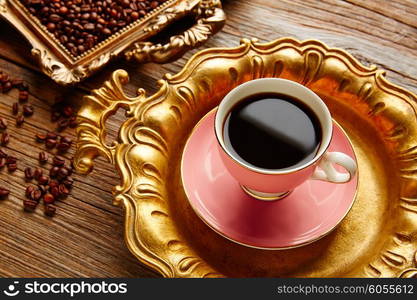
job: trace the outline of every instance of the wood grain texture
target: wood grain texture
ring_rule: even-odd
[[[26,184],[23,178],[23,171],[26,166],[37,166],[37,154],[44,147],[34,142],[34,133],[54,129],[49,120],[50,105],[56,95],[64,95],[69,100],[79,105],[90,89],[100,87],[114,69],[123,68],[129,72],[131,79],[125,90],[132,95],[138,87],[144,87],[149,94],[156,91],[155,82],[165,74],[178,72],[196,49],[174,63],[163,65],[150,64],[144,65],[135,65],[121,61],[112,63],[96,75],[74,88],[61,88],[41,73],[31,57],[29,46],[15,30],[4,21],[0,21],[0,68],[13,76],[25,79],[30,85],[30,101],[35,107],[36,113],[19,129],[15,128],[10,109],[17,96],[15,91],[5,95],[0,95],[0,115],[8,119],[12,140],[5,150],[19,158],[19,169],[12,176],[5,170],[0,170],[0,185],[10,188],[12,192],[8,199],[0,201],[0,276],[53,277],[152,277],[157,275],[141,265],[126,248],[123,239],[123,210],[112,205],[111,189],[118,183],[118,177],[111,165],[100,159],[96,164],[94,172],[88,176],[74,175],[75,182],[71,197],[57,204],[57,215],[52,219],[44,217],[42,208],[31,214],[22,211],[22,202]],[[223,3],[228,19],[224,29],[199,50],[209,47],[225,47],[236,46],[243,37],[255,37],[262,41],[268,41],[284,36],[291,36],[301,39],[318,39],[333,47],[345,48],[364,64],[374,64],[388,71],[387,78],[417,94],[417,0],[386,1],[382,0],[367,1],[353,0],[342,1],[330,0],[321,1],[307,0],[230,0]],[[118,113],[108,121],[109,139],[115,138],[119,124],[124,120],[123,113]],[[74,135],[73,130],[66,130],[67,135]]]

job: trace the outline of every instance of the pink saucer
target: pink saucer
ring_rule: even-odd
[[[281,200],[269,202],[254,199],[243,192],[237,181],[230,175],[223,165],[216,146],[217,142],[214,131],[214,125],[215,109],[200,121],[194,130],[185,147],[182,162],[182,175],[185,192],[192,207],[199,217],[209,226],[219,234],[237,243],[256,248],[267,249],[283,249],[301,246],[312,242],[331,232],[346,216],[354,202],[358,181],[357,176],[349,182],[344,184],[334,184],[316,180],[309,180],[297,188],[288,196]],[[345,134],[338,125],[334,124],[334,135],[329,150],[343,152],[350,156],[355,157],[351,144]]]

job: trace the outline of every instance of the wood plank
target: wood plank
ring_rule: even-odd
[[[75,183],[70,197],[58,203],[57,215],[52,219],[44,217],[41,207],[33,214],[22,212],[22,202],[26,184],[23,178],[23,171],[26,166],[38,167],[37,156],[39,151],[44,150],[43,146],[34,142],[34,133],[50,130],[52,125],[49,121],[49,109],[56,95],[63,95],[70,101],[79,105],[90,89],[100,87],[115,69],[122,68],[129,72],[132,81],[126,86],[126,93],[133,95],[139,86],[152,93],[157,90],[155,83],[166,73],[176,73],[195,52],[208,47],[236,47],[242,37],[255,37],[264,42],[290,35],[299,39],[318,39],[333,47],[345,48],[364,64],[375,64],[388,71],[388,79],[417,93],[417,19],[417,2],[413,0],[383,1],[335,0],[316,1],[232,0],[224,0],[224,7],[228,17],[227,23],[223,30],[202,47],[191,51],[175,62],[163,65],[152,64],[136,65],[120,60],[110,64],[105,69],[74,88],[61,88],[40,72],[29,51],[29,46],[15,30],[4,21],[0,20],[0,69],[28,81],[30,85],[30,101],[35,107],[36,113],[19,130],[13,125],[14,119],[10,113],[10,107],[16,98],[16,92],[0,96],[0,116],[7,118],[12,139],[6,150],[20,159],[19,168],[13,176],[5,170],[0,170],[0,186],[11,187],[12,193],[7,200],[0,201],[0,276],[51,277],[151,277],[157,275],[141,265],[127,249],[123,240],[123,213],[121,209],[112,205],[111,189],[120,181],[113,167],[101,158],[96,164],[95,171],[89,176],[74,175]],[[121,111],[108,121],[109,140],[114,139],[124,116]],[[74,130],[67,130],[66,134],[74,137]],[[68,158],[73,154],[74,149],[70,150]]]

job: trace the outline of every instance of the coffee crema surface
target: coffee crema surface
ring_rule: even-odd
[[[273,93],[258,93],[245,98],[232,108],[225,121],[223,131],[225,144],[229,151],[251,166],[264,169],[275,170],[285,169],[300,166],[313,159],[319,149],[322,133],[321,126],[317,116],[309,107],[299,100],[288,95]]]

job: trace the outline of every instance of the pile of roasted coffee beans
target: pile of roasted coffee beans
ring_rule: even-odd
[[[168,0],[71,0],[73,1],[65,0],[61,1],[57,0],[20,0],[28,9],[31,14],[37,17],[46,28],[50,32],[68,49],[73,56],[77,56],[94,46],[122,28],[144,16],[149,12]]]
[[[7,93],[13,89],[18,89],[18,101],[12,104],[12,114],[16,116],[15,118],[16,126],[20,127],[24,124],[25,117],[29,117],[33,115],[34,109],[32,105],[28,104],[29,92],[28,93],[29,87],[23,80],[17,79],[11,79],[8,73],[0,71],[0,90],[3,94]],[[16,157],[9,155],[2,149],[0,149],[0,169],[2,169],[6,166],[9,173],[16,172],[18,161]],[[0,116],[0,145],[4,147],[7,146],[10,140],[10,134],[6,131],[9,125],[6,119]],[[5,198],[10,192],[8,189],[0,187],[0,199]],[[21,105],[23,111],[19,113]]]
[[[26,167],[24,170],[24,178],[27,183],[33,183],[27,186],[25,193],[26,198],[23,202],[24,211],[34,211],[40,202],[43,201],[45,215],[50,216],[54,216],[56,209],[54,205],[56,200],[62,199],[68,196],[72,187],[74,181],[71,176],[73,172],[72,161],[70,160],[66,161],[62,155],[66,153],[72,146],[72,139],[68,136],[63,135],[62,132],[68,127],[74,128],[76,125],[76,113],[70,105],[66,104],[62,97],[57,97],[51,111],[51,122],[57,124],[56,132],[36,133],[35,140],[39,143],[43,143],[48,153],[44,151],[39,152],[38,157],[39,165],[45,167],[50,160],[49,174],[44,174],[43,168],[34,168]],[[0,89],[2,93],[6,93],[15,88],[19,91],[18,98],[18,102],[13,103],[11,111],[12,115],[16,116],[16,126],[19,127],[23,124],[25,117],[29,117],[34,114],[34,110],[33,106],[27,103],[29,98],[28,85],[22,80],[10,79],[8,74],[0,71]],[[18,161],[16,157],[9,155],[2,149],[0,149],[0,170],[5,167],[11,173],[17,170],[17,165]],[[5,118],[0,117],[0,145],[4,147],[9,143],[10,136],[7,132],[8,123]],[[5,187],[0,187],[0,199],[6,199],[11,191]],[[51,153],[53,158],[49,159]]]

